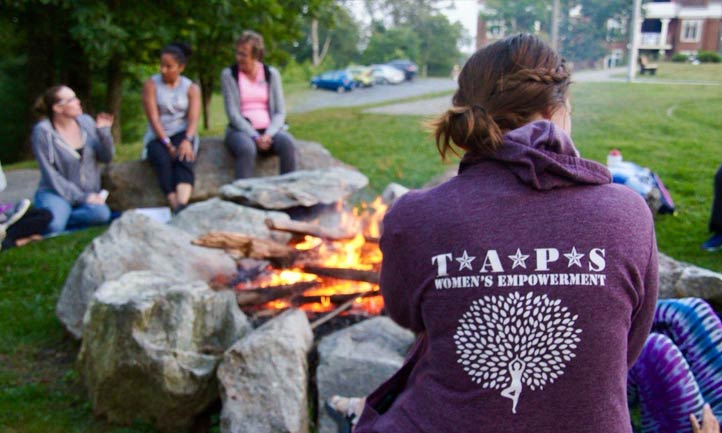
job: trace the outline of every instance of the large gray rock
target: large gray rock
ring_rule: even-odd
[[[722,306],[722,274],[687,263],[675,260],[661,253],[659,253],[659,262],[660,298],[687,297],[698,297],[706,300],[718,309]]]
[[[122,210],[143,207],[167,206],[167,202],[160,189],[154,171],[148,161],[135,160],[127,162],[110,164],[103,173],[102,180],[103,187],[109,191],[108,203],[113,209]],[[192,202],[201,201],[217,196],[220,187],[234,181],[234,160],[224,144],[222,138],[216,137],[201,137],[200,151],[194,168],[195,180]],[[341,162],[332,157],[329,152],[318,143],[300,140],[296,140],[298,168],[302,170],[310,170],[327,167],[342,166]],[[264,157],[258,156],[254,176],[272,176],[279,174],[279,161],[277,156]]]
[[[221,196],[225,199],[251,206],[266,209],[289,209],[297,207],[310,207],[318,205],[330,205],[336,203],[368,185],[368,178],[357,170],[341,167],[332,168],[309,171],[298,171],[278,176],[237,180],[231,184],[225,185],[220,189]]]
[[[319,362],[316,377],[318,394],[319,419],[317,433],[335,433],[337,429],[335,422],[323,408],[326,401],[335,394],[351,397],[366,396],[399,369],[402,365],[406,354],[414,341],[413,333],[398,326],[390,318],[382,316],[367,320],[324,337],[318,345]]]
[[[308,381],[307,356],[313,341],[313,335],[305,313],[299,310],[290,310],[253,331],[226,351],[218,370],[223,406],[221,414],[221,431],[225,433],[308,433],[307,385]]]
[[[205,201],[192,204],[172,219],[171,225],[187,232],[194,236],[200,236],[212,231],[225,231],[239,233],[258,238],[272,240],[282,243],[288,242],[292,238],[290,234],[282,232],[269,230],[264,222],[268,218],[276,220],[287,220],[291,219],[286,213],[274,211],[265,211],[214,198]]]
[[[119,279],[103,284],[94,295],[85,317],[84,336],[78,359],[78,365],[85,382],[95,414],[105,416],[112,422],[126,424],[139,420],[153,422],[159,430],[171,432],[187,431],[194,417],[202,412],[219,397],[216,368],[225,350],[250,330],[247,319],[239,309],[232,291],[212,291],[204,281],[184,282],[146,271],[128,273]]]
[[[62,289],[56,308],[57,316],[69,332],[77,338],[81,338],[83,331],[83,317],[94,292],[103,282],[115,280],[129,271],[151,270],[157,273],[173,276],[186,281],[201,280],[206,282],[219,275],[230,276],[236,272],[235,262],[222,251],[198,247],[191,244],[193,236],[179,229],[157,222],[135,212],[126,212],[123,216],[114,222],[104,234],[94,239],[79,256],[69,274]]]

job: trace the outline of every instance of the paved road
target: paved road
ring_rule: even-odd
[[[295,113],[310,111],[322,108],[337,107],[347,107],[378,103],[398,99],[413,97],[436,92],[452,90],[456,89],[456,82],[446,78],[418,78],[411,82],[406,82],[396,85],[378,85],[368,88],[363,88],[341,94],[327,90],[314,90],[309,92],[307,96],[293,104],[289,111]]]

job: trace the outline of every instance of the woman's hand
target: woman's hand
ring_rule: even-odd
[[[694,414],[690,414],[690,420],[692,424],[692,433],[720,433],[720,425],[714,414],[711,409],[710,404],[705,404],[703,410],[702,425],[701,429],[697,419]]]
[[[105,203],[105,201],[101,195],[97,193],[90,193],[86,199],[86,203],[89,204],[101,205]]]
[[[113,123],[114,117],[108,113],[102,112],[96,116],[96,127],[98,128],[111,127]]]
[[[265,151],[269,149],[270,149],[272,142],[272,138],[269,134],[265,134],[258,136],[256,139],[256,143],[259,149]]]
[[[184,139],[178,148],[178,159],[181,161],[185,161],[192,162],[196,159],[193,150],[191,142],[186,139]]]

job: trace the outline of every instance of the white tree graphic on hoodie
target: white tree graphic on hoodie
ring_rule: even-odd
[[[487,389],[502,389],[501,395],[513,401],[512,412],[516,414],[516,409],[523,384],[535,390],[552,383],[563,374],[566,364],[575,356],[574,351],[580,341],[581,329],[574,328],[578,315],[572,316],[567,307],[561,306],[561,300],[552,300],[544,294],[537,296],[530,292],[523,296],[515,292],[505,296],[485,296],[473,302],[467,312],[461,318],[454,337],[460,364],[474,382]]]

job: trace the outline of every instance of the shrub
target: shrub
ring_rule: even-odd
[[[690,56],[680,53],[676,53],[671,57],[672,62],[683,63],[687,61],[688,61],[689,57]]]
[[[703,63],[720,63],[722,60],[722,56],[716,52],[704,51],[699,51],[697,55],[698,60]]]

